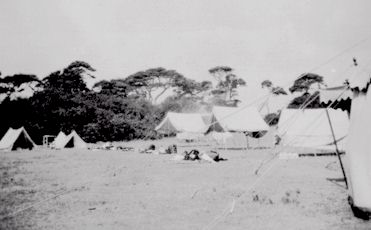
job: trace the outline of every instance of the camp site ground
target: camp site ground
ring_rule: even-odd
[[[274,155],[274,150],[219,150],[222,157],[228,160],[217,163],[203,163],[172,160],[173,155],[140,154],[136,151],[64,149],[60,150],[41,149],[0,153],[0,180],[1,184],[0,197],[0,229],[345,229],[371,229],[371,223],[354,217],[347,202],[347,194],[343,183],[329,180],[343,178],[336,156],[304,157],[294,159],[276,159],[262,168],[256,176],[255,171],[262,161]],[[138,141],[117,143],[137,149],[152,143],[156,145],[170,145],[177,141],[171,137],[155,141]],[[180,152],[188,147],[179,147]]]

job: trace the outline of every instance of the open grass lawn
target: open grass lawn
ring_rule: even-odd
[[[257,176],[254,172],[261,162],[272,154],[269,150],[229,151],[220,151],[222,157],[229,160],[215,163],[181,162],[173,161],[171,155],[152,155],[121,151],[57,150],[41,150],[35,151],[0,153],[0,229],[7,229],[194,229],[345,229],[371,229],[371,223],[354,218],[347,203],[347,194],[344,188],[329,181],[325,178],[342,178],[336,157],[310,157],[288,160],[276,160],[264,167]],[[151,142],[133,142],[134,147],[145,147]],[[7,218],[7,216],[32,204],[36,205]]]

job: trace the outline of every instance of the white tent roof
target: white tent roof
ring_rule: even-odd
[[[194,133],[204,133],[208,130],[208,126],[205,122],[202,114],[190,113],[180,113],[168,112],[167,114],[161,123],[157,126],[155,130],[161,133],[177,133],[181,132]]]
[[[22,138],[22,135],[24,135],[25,141],[30,143],[29,144],[30,148],[34,148],[36,145],[27,132],[24,128],[25,127],[20,127],[22,128],[16,129],[9,128],[5,135],[3,137],[0,142],[0,149],[5,150],[13,150],[18,146],[14,146],[14,145],[19,138]]]
[[[323,147],[331,145],[333,142],[332,132],[330,126],[326,113],[326,109],[308,109],[304,110],[296,109],[284,109],[281,114],[278,125],[278,134],[283,140],[284,145],[303,147]],[[340,148],[343,149],[342,143],[348,132],[349,120],[346,112],[332,109],[328,109],[329,114],[334,131],[335,137],[339,142]]]
[[[74,130],[67,136],[66,136],[63,138],[64,133],[60,134],[62,133],[58,134],[57,139],[59,135],[60,137],[61,135],[58,145],[56,145],[56,148],[87,148],[87,144]]]
[[[320,99],[321,103],[326,103],[324,104],[332,103],[338,101],[350,99],[352,99],[353,95],[352,91],[345,86],[340,86],[338,87],[334,87],[330,88],[322,89],[319,90],[320,94]]]
[[[258,112],[257,108],[253,107],[240,108],[232,107],[224,107],[214,106],[212,113],[214,117],[213,122],[211,129],[213,130],[222,131],[253,132],[264,131],[268,131],[269,127]]]
[[[371,82],[371,70],[369,69],[365,69],[368,67],[363,67],[365,68],[353,66],[352,72],[350,77],[349,80],[349,85],[351,89],[356,89],[360,90],[367,89],[368,86]]]

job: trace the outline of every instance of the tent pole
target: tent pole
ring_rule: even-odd
[[[339,161],[342,171],[343,174],[346,187],[348,189],[347,177],[346,176],[344,168],[338,147],[334,132],[332,124],[329,113],[327,108],[326,107],[326,112],[330,127],[334,142],[337,156],[339,160]]]

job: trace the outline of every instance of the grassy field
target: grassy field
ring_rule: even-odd
[[[261,162],[273,153],[267,150],[226,150],[220,151],[222,157],[228,160],[217,163],[181,162],[172,160],[172,155],[158,155],[140,154],[135,151],[47,150],[0,153],[0,209],[0,229],[163,229],[320,229],[371,229],[371,223],[354,218],[346,201],[347,195],[344,188],[327,180],[327,178],[342,178],[336,157],[309,157],[287,160],[278,159],[265,166],[257,176],[254,172]],[[151,142],[138,141],[125,144],[138,148],[148,146]]]

